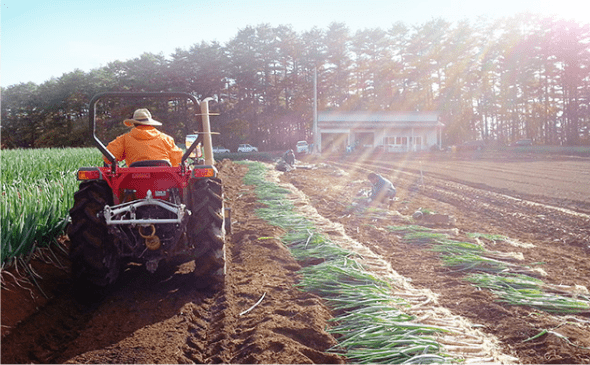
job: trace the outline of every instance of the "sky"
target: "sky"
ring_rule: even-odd
[[[475,20],[481,16],[492,18],[507,17],[524,12],[547,15],[584,24],[590,24],[590,1],[584,0],[350,0],[259,0],[255,1],[195,0],[0,0],[0,85],[4,87],[26,82],[42,83],[78,69],[85,72],[105,66],[110,62],[131,60],[146,52],[169,56],[178,48],[187,50],[194,44],[217,41],[223,45],[236,36],[239,30],[264,23],[272,26],[291,25],[296,32],[304,32],[316,27],[326,30],[331,22],[345,23],[353,33],[357,30],[369,28],[389,29],[393,23],[401,21],[409,25],[419,25],[438,18],[453,22],[463,20]]]

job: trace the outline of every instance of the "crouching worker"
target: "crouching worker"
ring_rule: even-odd
[[[394,198],[396,194],[396,190],[391,181],[383,177],[379,174],[374,173],[370,173],[368,176],[369,181],[371,182],[372,186],[371,194],[369,198],[369,204],[379,204],[383,203],[389,206],[390,200]]]
[[[173,166],[178,166],[182,158],[183,152],[175,143],[172,137],[157,130],[154,126],[160,126],[163,124],[153,119],[148,109],[137,109],[133,115],[133,119],[127,119],[123,121],[127,127],[132,128],[129,132],[118,137],[107,145],[107,149],[113,154],[117,161],[125,160],[127,166],[131,166],[134,162],[150,160],[163,160],[168,162]],[[104,157],[104,162],[109,163],[108,159]]]
[[[294,154],[292,150],[287,150],[289,151],[286,151],[281,160],[277,163],[276,168],[277,170],[285,172],[288,172],[294,169],[295,159],[295,158]]]
[[[292,149],[286,151],[283,157],[284,161],[289,165],[292,167],[295,165],[295,157],[294,153]]]

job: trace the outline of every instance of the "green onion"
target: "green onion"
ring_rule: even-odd
[[[256,186],[255,191],[260,201],[265,203],[266,207],[258,209],[256,213],[271,224],[278,226],[287,231],[281,240],[299,262],[314,262],[298,271],[302,278],[296,285],[303,290],[319,295],[338,315],[330,321],[334,325],[327,330],[336,336],[339,343],[328,351],[346,356],[352,363],[413,363],[446,362],[448,357],[442,354],[440,345],[430,336],[447,330],[439,327],[414,323],[415,318],[402,312],[401,308],[408,307],[408,303],[401,299],[392,296],[390,283],[367,271],[356,261],[359,255],[339,247],[317,232],[311,223],[305,217],[295,214],[293,205],[285,199],[287,192],[264,179],[265,169],[261,163],[248,163],[249,171],[244,179],[245,183]]]
[[[482,274],[469,275],[466,279],[479,287],[490,289],[494,293],[499,296],[501,301],[505,302],[512,305],[524,305],[548,312],[567,313],[575,313],[586,312],[590,310],[590,302],[587,297],[581,296],[575,298],[543,292],[545,284],[541,280],[524,275],[511,274],[499,275]]]
[[[3,150],[1,154],[1,168],[0,181],[2,185],[2,194],[0,198],[1,262],[3,267],[17,259],[27,260],[35,247],[46,247],[52,244],[63,231],[68,221],[68,211],[73,203],[73,195],[79,186],[75,174],[79,167],[102,164],[99,151],[93,148],[46,149]]]

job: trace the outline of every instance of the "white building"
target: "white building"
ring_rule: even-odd
[[[445,125],[438,121],[440,115],[436,112],[318,112],[318,134],[319,138],[318,145],[320,151],[344,151],[347,146],[362,147],[381,147],[390,152],[400,152],[430,150],[434,146],[440,148],[442,141],[442,129]]]

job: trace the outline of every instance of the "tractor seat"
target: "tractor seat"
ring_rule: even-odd
[[[130,167],[140,167],[161,166],[172,167],[171,163],[167,160],[145,160],[143,161],[137,161],[131,164]]]

